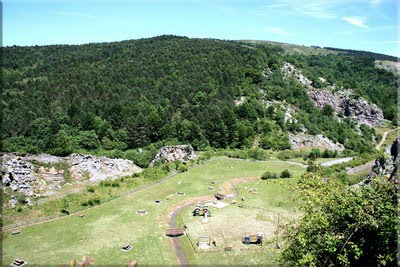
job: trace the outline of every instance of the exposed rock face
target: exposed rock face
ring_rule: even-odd
[[[399,176],[398,171],[400,164],[400,138],[396,138],[396,139],[390,147],[390,154],[385,154],[383,158],[377,157],[372,168],[372,171],[368,174],[364,180],[355,185],[355,187],[371,183],[372,179],[377,176],[382,175],[389,179],[388,181],[399,183]]]
[[[70,170],[71,176],[74,179],[83,180],[81,179],[87,178],[91,181],[100,181],[108,179],[108,178],[113,179],[124,176],[132,175],[133,174],[142,171],[142,169],[135,165],[132,161],[124,159],[111,159],[104,157],[96,157],[91,155],[73,154],[67,158],[67,161],[71,166]]]
[[[356,166],[352,168],[348,167],[345,169],[347,174],[349,175],[353,175],[360,172],[367,170],[372,170],[373,165],[374,167],[374,162],[369,162],[363,165],[357,166]]]
[[[161,160],[165,161],[166,162],[170,162],[175,160],[179,160],[183,162],[186,162],[190,160],[196,159],[197,157],[192,146],[190,145],[177,145],[175,146],[168,146],[161,148],[153,160],[150,164],[150,166],[154,166],[155,163]]]
[[[40,162],[40,163],[51,164],[59,163],[65,161],[65,160],[63,157],[55,156],[47,154],[40,154],[38,155],[27,155],[23,158],[26,160],[32,161],[32,160]]]
[[[317,147],[320,148],[327,149],[340,152],[344,150],[344,146],[342,145],[343,144],[335,143],[331,140],[321,135],[316,135],[316,136],[304,134],[300,134],[292,135],[294,134],[289,134],[289,140],[291,144],[292,149],[301,149]]]
[[[293,65],[291,63],[285,62],[281,68],[281,70],[284,74],[286,79],[288,77],[292,77],[298,80],[301,84],[306,86],[311,87],[312,83],[312,81],[305,76],[302,71],[298,69]]]
[[[383,69],[391,72],[398,76],[400,76],[400,62],[386,61],[376,60],[375,63],[375,67]]]
[[[366,124],[372,126],[378,126],[382,124],[384,119],[382,110],[378,106],[374,104],[368,103],[364,98],[355,99],[350,97],[351,91],[341,91],[334,93],[324,90],[308,90],[308,94],[310,98],[315,104],[318,108],[322,108],[328,104],[332,106],[336,114],[342,112],[343,114],[352,118],[359,124]]]
[[[47,195],[46,191],[60,189],[64,181],[64,170],[57,170],[53,167],[47,168],[43,166],[35,168],[30,161],[34,161],[46,164],[52,164],[64,162],[70,166],[69,170],[72,178],[77,180],[77,182],[82,181],[85,177],[92,181],[101,181],[109,178],[114,179],[118,177],[131,175],[142,170],[131,161],[123,159],[111,159],[104,157],[97,157],[90,155],[73,154],[67,157],[57,157],[45,154],[37,155],[18,156],[10,154],[6,154],[2,156],[2,165],[1,172],[3,185],[10,188],[15,192],[19,192],[27,196],[43,194]]]
[[[42,183],[47,186],[48,189],[55,190],[61,188],[61,185],[64,181],[64,170],[56,170],[54,167],[48,168],[41,166],[38,170],[38,174],[42,179]]]
[[[2,179],[3,185],[11,188],[13,191],[20,192],[28,196],[33,195],[36,182],[37,182],[37,178],[34,172],[34,166],[30,163],[26,161],[19,157],[13,156],[3,156],[2,171],[1,169]]]

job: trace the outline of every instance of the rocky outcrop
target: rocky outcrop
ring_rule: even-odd
[[[347,167],[345,170],[348,175],[353,175],[359,173],[363,171],[370,170],[372,170],[373,165],[374,167],[374,162],[368,162],[368,163],[361,165],[350,168],[351,167]]]
[[[392,182],[399,183],[399,175],[398,170],[400,166],[400,138],[396,138],[396,139],[390,147],[390,154],[385,153],[382,157],[378,157],[375,161],[371,172],[366,176],[364,180],[355,185],[355,187],[371,183],[373,178],[381,175],[387,178],[388,181]]]
[[[38,170],[37,174],[42,178],[42,183],[48,188],[46,189],[55,190],[61,188],[62,184],[64,181],[64,170],[57,170],[53,167],[47,168],[42,166],[38,168]]]
[[[240,98],[236,99],[234,99],[234,102],[236,106],[242,105],[245,101],[246,100],[246,96],[241,96]]]
[[[335,143],[331,140],[321,135],[316,135],[316,136],[305,134],[300,134],[292,135],[294,134],[289,134],[289,140],[291,144],[292,149],[304,149],[317,147],[320,148],[327,149],[340,152],[344,150],[344,146],[343,145],[339,143]]]
[[[286,78],[291,77],[297,80],[303,85],[308,86],[306,87],[311,87],[312,83],[312,81],[306,77],[300,69],[298,69],[293,65],[291,63],[285,62],[281,68],[281,70],[284,74],[285,79]]]
[[[128,176],[141,171],[142,169],[135,165],[132,161],[123,159],[111,159],[104,157],[97,157],[90,155],[73,154],[67,157],[58,157],[45,154],[37,155],[33,155],[19,156],[11,154],[6,154],[2,156],[2,166],[1,170],[2,184],[13,191],[22,193],[26,196],[33,196],[46,195],[48,190],[55,190],[61,188],[64,181],[64,170],[57,170],[53,164],[64,162],[69,167],[69,171],[72,179],[79,183],[86,179],[95,182],[107,179],[113,179],[124,176]],[[36,169],[32,163],[39,165]],[[46,166],[39,166],[42,164]],[[45,167],[49,165],[50,163],[50,167]]]
[[[372,126],[378,126],[382,124],[384,119],[382,110],[376,105],[370,103],[361,97],[356,99],[351,96],[352,92],[350,90],[344,91],[340,91],[333,93],[329,91],[323,90],[308,90],[308,94],[310,98],[315,104],[318,108],[322,108],[327,105],[331,105],[333,108],[336,114],[342,113],[346,116],[353,118],[357,123],[362,124],[366,124]]]
[[[114,179],[119,177],[132,175],[135,173],[142,171],[143,170],[136,165],[131,161],[124,159],[112,159],[105,157],[98,157],[90,155],[73,154],[66,158],[68,164],[71,166],[70,169],[71,178],[79,180],[89,179],[91,181],[95,182],[102,181],[108,179]]]
[[[30,196],[34,195],[34,190],[37,184],[38,180],[35,174],[33,165],[19,157],[11,155],[6,155],[2,157],[2,161],[3,159],[1,171],[2,179],[3,186],[8,187],[13,191],[20,192],[25,195]]]
[[[400,77],[400,62],[389,61],[385,60],[386,61],[376,60],[375,63],[375,67],[386,70],[391,72],[397,76]]]
[[[65,160],[65,158],[57,156],[46,154],[39,154],[37,155],[28,155],[24,156],[24,160],[32,161],[36,161],[40,163],[49,164],[54,164],[62,162],[66,161]]]
[[[196,159],[197,157],[192,146],[190,145],[178,145],[174,146],[168,146],[161,148],[153,160],[150,164],[150,166],[154,166],[154,164],[160,161],[167,162],[176,161],[174,160],[179,160],[183,162],[186,162],[190,160]]]

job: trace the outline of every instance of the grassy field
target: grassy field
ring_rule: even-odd
[[[295,210],[297,193],[294,185],[297,181],[297,178],[291,179],[262,180],[237,184],[238,196],[232,199],[228,199],[224,201],[227,205],[221,208],[209,207],[212,214],[207,223],[202,223],[202,217],[196,217],[192,216],[193,205],[183,210],[177,220],[181,225],[186,224],[188,235],[180,238],[184,244],[185,253],[188,257],[191,264],[208,265],[214,262],[224,265],[269,264],[276,264],[276,258],[279,252],[276,248],[278,221],[278,213],[280,228],[289,219],[295,218],[299,213]],[[242,244],[241,240],[244,234],[255,234],[258,232],[264,232],[264,242],[263,246],[251,245],[246,245]],[[212,244],[211,248],[201,253],[197,252],[202,250],[197,248],[197,236],[210,236],[211,240],[215,239],[218,244],[215,248]],[[233,251],[223,251],[226,246],[231,246]],[[281,240],[282,231],[279,231],[279,240]],[[243,205],[241,209],[237,204]],[[299,172],[294,175],[298,177]],[[236,204],[231,204],[234,200]]]
[[[96,264],[124,264],[129,260],[138,260],[140,264],[169,265],[177,264],[177,259],[174,253],[171,240],[165,236],[165,230],[168,226],[170,208],[193,197],[211,194],[208,188],[211,181],[216,181],[216,187],[222,186],[228,181],[238,177],[252,177],[259,176],[266,171],[280,172],[285,169],[289,169],[296,177],[305,169],[281,161],[273,160],[262,162],[247,161],[222,158],[218,158],[192,168],[188,172],[182,173],[151,187],[88,209],[84,211],[85,217],[80,219],[77,215],[63,217],[52,221],[23,228],[19,235],[11,235],[10,231],[3,234],[3,264],[9,265],[16,257],[21,258],[32,264],[67,264],[73,259],[80,260],[84,255],[93,258]],[[286,199],[281,191],[273,190],[280,180],[268,182],[262,181],[266,188],[265,194],[260,191],[258,197],[265,200],[261,204],[254,198],[254,205],[259,204],[272,209],[279,204],[273,195],[278,193],[282,200]],[[259,262],[274,257],[269,254],[253,252],[240,253],[239,258],[232,258],[224,253],[212,255],[212,260],[219,263],[224,262],[230,263],[245,262],[246,257],[254,254],[260,256],[253,258]],[[125,244],[131,244],[133,248],[130,252],[121,252],[121,246]],[[137,210],[145,210],[149,213],[145,215],[137,215]],[[197,256],[188,256],[197,263],[201,263]],[[154,200],[162,200],[162,204],[155,204]],[[184,192],[186,195],[178,195],[177,192]],[[249,195],[249,204],[252,201]],[[242,185],[238,185],[240,191]],[[288,178],[287,182],[293,181]]]

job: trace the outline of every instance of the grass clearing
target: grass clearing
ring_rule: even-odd
[[[210,194],[208,187],[212,181],[216,181],[216,188],[230,180],[239,177],[249,177],[260,176],[266,170],[277,172],[288,169],[296,175],[300,174],[305,169],[280,161],[274,160],[258,162],[221,158],[217,158],[148,188],[88,209],[84,211],[85,217],[80,219],[77,215],[63,217],[59,219],[41,224],[34,225],[21,229],[21,234],[13,235],[9,232],[3,233],[3,256],[4,264],[10,263],[17,257],[26,260],[31,264],[67,264],[73,259],[80,259],[84,256],[94,258],[96,264],[124,264],[129,260],[139,260],[139,264],[172,265],[178,263],[169,237],[165,237],[165,230],[169,226],[164,219],[167,215],[169,207],[190,198]],[[131,244],[133,249],[127,253],[121,252],[121,246],[125,244]],[[226,262],[235,263],[231,258],[222,255],[214,255],[215,259],[222,259]],[[137,210],[145,210],[149,213],[145,215],[136,214]],[[154,204],[155,199],[163,200],[161,204]],[[185,195],[176,195],[178,191],[185,192]],[[257,261],[263,262],[264,254]],[[272,197],[265,196],[267,200]],[[269,205],[268,201],[263,205]],[[197,257],[193,259],[198,262]],[[256,252],[248,252],[252,254]]]
[[[238,194],[236,198],[226,199],[225,202],[229,204],[222,208],[217,208],[209,207],[212,214],[207,224],[202,222],[203,217],[195,217],[191,215],[195,205],[182,210],[177,217],[178,225],[187,225],[187,230],[188,236],[180,237],[187,256],[191,264],[208,265],[217,262],[224,265],[276,264],[276,258],[280,252],[276,248],[278,217],[279,214],[281,225],[289,219],[297,217],[300,214],[295,210],[298,193],[295,189],[297,178],[286,179],[260,180],[236,184]],[[189,241],[190,238],[192,244],[196,245],[198,236],[209,236],[217,241],[217,246],[203,252],[195,252],[200,251],[197,247],[195,251]],[[241,239],[245,233],[251,234],[255,234],[260,231],[264,233],[264,243],[262,247],[255,245],[246,245],[242,244]],[[233,251],[223,251],[225,246],[232,246]],[[299,172],[295,172],[295,176],[298,177]],[[238,204],[244,205],[239,209]],[[230,204],[234,200],[237,204]],[[280,234],[277,238],[281,239]]]

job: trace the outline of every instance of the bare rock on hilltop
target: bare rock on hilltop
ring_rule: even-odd
[[[169,162],[177,160],[179,160],[183,162],[186,162],[190,160],[196,159],[197,157],[192,146],[190,145],[177,145],[175,146],[168,146],[161,148],[155,157],[150,164],[150,166],[154,166],[155,163],[159,161]]]

